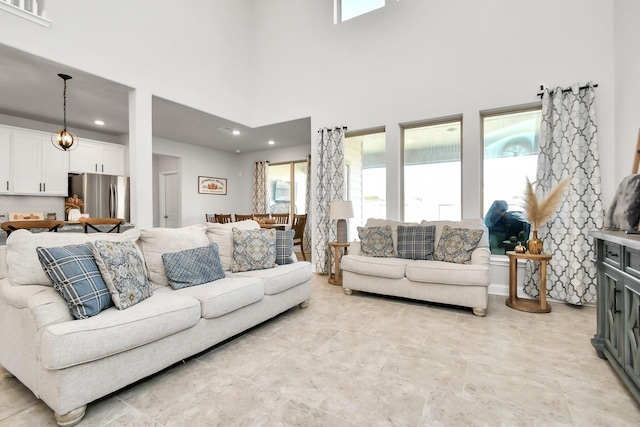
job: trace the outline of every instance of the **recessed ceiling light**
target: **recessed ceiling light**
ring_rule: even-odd
[[[240,153],[240,150],[238,149],[237,148],[236,153]]]
[[[240,131],[236,129],[235,128],[232,132],[233,135],[239,135],[240,133]]]
[[[275,143],[275,141],[273,140],[269,140],[268,143],[270,145],[274,145]]]
[[[103,126],[105,123],[104,121],[100,120],[95,120],[94,123],[99,126]]]

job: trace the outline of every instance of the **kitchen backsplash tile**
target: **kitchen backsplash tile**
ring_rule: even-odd
[[[24,196],[6,195],[0,195],[0,222],[11,220],[7,217],[9,212],[42,212],[46,215],[48,213],[56,213],[56,219],[65,220],[64,212],[65,198],[61,197]]]

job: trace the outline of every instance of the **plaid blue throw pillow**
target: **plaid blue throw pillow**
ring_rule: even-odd
[[[211,245],[182,251],[174,253],[168,253],[162,254],[162,258],[169,284],[174,289],[179,289],[210,282],[224,278],[225,274],[220,261],[218,247],[217,243],[212,243]]]
[[[294,230],[276,230],[276,263],[279,265],[290,264],[294,262],[292,257],[293,251],[293,238],[295,233]]]
[[[435,229],[435,225],[427,226],[405,226],[399,225],[397,228],[398,235],[397,252],[397,257],[400,258],[418,260],[433,260]]]
[[[112,305],[112,301],[107,287],[102,277],[93,255],[93,247],[91,243],[50,248],[37,247],[36,250],[45,274],[49,279],[56,290],[60,292],[68,304],[73,316],[77,319],[84,319],[96,315],[102,310]]]

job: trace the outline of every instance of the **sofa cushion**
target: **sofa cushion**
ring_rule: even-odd
[[[255,220],[246,220],[226,224],[212,223],[206,223],[207,228],[206,235],[209,241],[218,245],[219,256],[223,270],[230,271],[233,257],[233,238],[232,229],[236,228],[244,230],[260,229],[260,225]]]
[[[162,255],[163,262],[170,286],[174,289],[180,289],[186,287],[198,285],[224,278],[225,274],[220,263],[217,244],[213,243],[207,246],[173,253],[166,253]]]
[[[206,236],[206,227],[203,223],[190,226],[176,229],[166,228],[161,228],[143,229],[138,242],[144,256],[148,273],[148,278],[155,289],[169,284],[162,259],[162,253],[169,253],[206,246],[210,243]]]
[[[392,238],[392,234],[391,227],[387,225],[382,227],[357,227],[358,235],[361,242],[361,251],[362,255],[372,257],[395,257],[396,255]]]
[[[276,229],[270,229],[244,230],[233,227],[233,256],[231,268],[232,272],[238,272],[274,268],[276,265]]]
[[[469,264],[460,264],[437,261],[415,261],[406,265],[406,278],[412,281],[443,284],[464,285],[475,285],[488,286],[490,282],[489,271],[489,266]]]
[[[78,245],[70,245],[62,247],[47,248],[37,247],[37,254],[42,265],[44,271],[56,290],[58,290],[67,302],[73,316],[77,319],[85,319],[96,315],[113,304],[107,287],[102,277],[93,255],[93,245],[89,243]]]
[[[38,246],[50,248],[81,244],[98,240],[125,241],[136,241],[140,235],[139,230],[131,229],[119,234],[96,233],[92,234],[65,232],[47,232],[33,233],[24,229],[19,229],[9,235],[6,242],[7,248],[7,256],[8,276],[13,285],[28,285],[35,284],[51,286],[52,285],[42,269],[36,250]]]
[[[114,242],[99,240],[94,243],[93,252],[97,263],[116,307],[123,310],[128,308],[151,296],[153,292],[152,287],[147,278],[144,261],[138,247],[132,242]]]
[[[235,277],[229,275],[223,279],[191,287],[183,288],[172,292],[177,295],[184,296],[188,296],[199,301],[201,306],[201,317],[206,318],[216,318],[261,300],[264,295],[264,285],[260,279],[249,277]]]
[[[441,237],[433,257],[435,260],[463,264],[471,264],[471,254],[478,244],[483,235],[483,230],[477,229],[455,228],[445,225],[443,229]]]
[[[341,266],[343,270],[366,275],[395,279],[403,278],[405,275],[405,268],[407,264],[414,261],[400,258],[377,258],[359,255],[346,255],[342,257]]]
[[[293,238],[295,233],[294,230],[276,230],[276,263],[280,265],[289,264],[296,262],[292,256],[293,252]]]
[[[429,260],[433,259],[435,231],[435,226],[405,226],[401,225],[397,227],[398,236],[397,251],[399,258],[419,260]]]
[[[447,225],[452,228],[462,228],[483,230],[484,232],[482,237],[478,243],[477,248],[489,248],[488,231],[482,218],[471,218],[458,221],[450,221],[446,220],[434,221],[422,221],[419,225],[427,226],[432,225],[436,226],[434,245],[437,248],[441,236],[445,225]]]
[[[311,264],[305,261],[301,261],[285,265],[280,265],[273,269],[250,271],[246,272],[232,273],[229,277],[250,277],[262,279],[264,286],[264,293],[267,295],[274,295],[294,287],[311,279],[312,273]]]
[[[177,295],[169,287],[164,293],[160,290],[151,297],[124,311],[119,310],[115,307],[108,308],[96,316],[80,321],[63,322],[48,326],[43,332],[41,351],[42,362],[45,367],[51,369],[60,369],[99,359],[150,343],[194,326],[200,320],[200,305],[197,300],[184,296]]]

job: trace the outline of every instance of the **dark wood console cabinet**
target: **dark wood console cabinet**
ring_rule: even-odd
[[[591,341],[599,357],[607,359],[636,399],[640,403],[640,235],[628,235],[624,232],[603,230],[591,232],[590,235],[595,239],[598,288],[597,293],[597,333]]]

